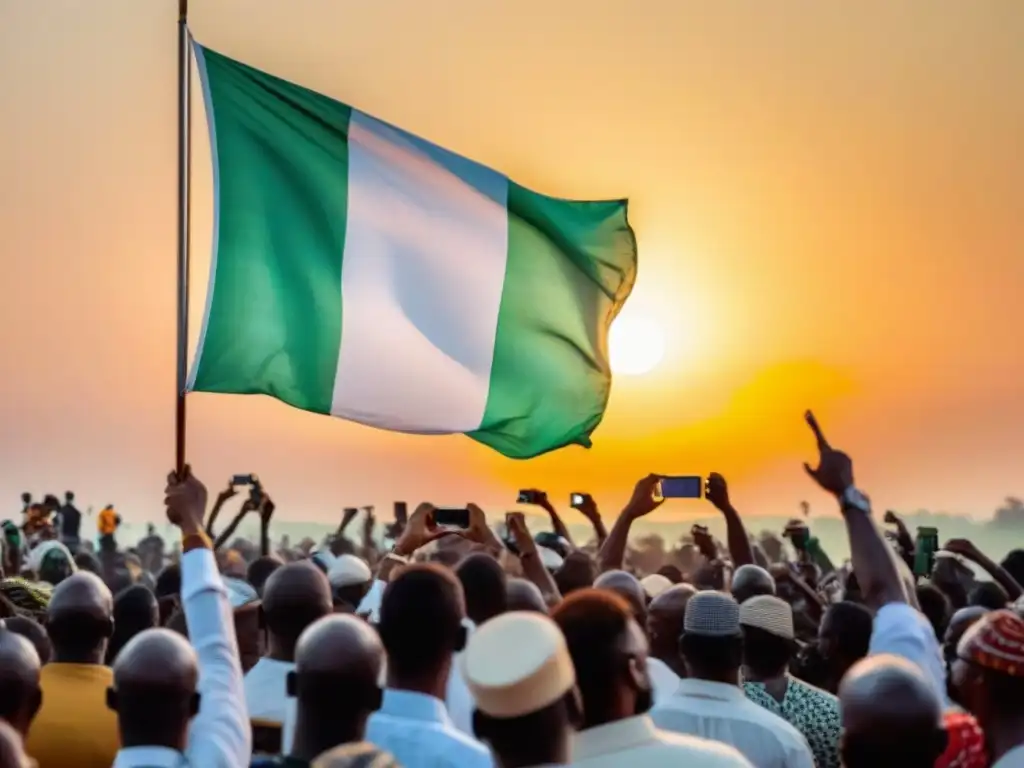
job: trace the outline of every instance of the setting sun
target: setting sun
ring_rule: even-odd
[[[654,369],[662,360],[665,350],[665,336],[662,326],[650,316],[633,313],[628,308],[614,322],[610,330],[609,341],[611,367],[615,373],[626,375],[643,375]]]

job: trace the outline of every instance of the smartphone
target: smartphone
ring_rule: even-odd
[[[703,493],[704,479],[700,476],[665,476],[660,479],[660,495],[664,498],[701,498]]]
[[[258,484],[258,480],[254,474],[246,474],[244,475],[234,475],[231,480],[231,486],[249,486]]]
[[[587,498],[587,494],[579,493],[572,493],[570,497],[570,504],[571,508],[578,508],[584,504]]]
[[[394,504],[394,518],[396,522],[404,525],[408,519],[408,512],[407,503],[403,501],[396,501]]]
[[[517,503],[526,504],[536,504],[538,499],[538,495],[536,491],[530,490],[520,490],[517,499]]]
[[[468,508],[437,508],[434,513],[434,521],[437,526],[442,528],[459,529],[467,529],[469,526],[469,512]]]
[[[934,567],[935,553],[939,550],[938,529],[933,527],[918,527],[915,544],[914,565],[914,576],[925,577],[930,575]]]

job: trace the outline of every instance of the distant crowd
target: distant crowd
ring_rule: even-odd
[[[0,614],[0,768],[331,766],[434,768],[581,766],[738,766],[816,768],[1024,768],[1024,548],[986,555],[966,539],[941,540],[933,527],[911,532],[897,513],[878,514],[854,477],[850,456],[832,447],[811,414],[806,416],[819,461],[804,468],[812,482],[834,499],[846,525],[851,557],[844,563],[831,558],[804,517],[771,536],[749,535],[740,498],[717,473],[706,478],[702,494],[725,521],[724,543],[698,525],[669,560],[640,567],[630,545],[632,525],[665,503],[659,475],[641,478],[624,510],[609,517],[588,494],[575,495],[570,506],[593,527],[590,540],[574,542],[562,514],[542,490],[523,491],[522,499],[547,513],[548,530],[531,532],[522,513],[510,513],[496,525],[475,505],[456,511],[396,503],[393,518],[379,522],[372,508],[344,509],[337,530],[320,542],[274,540],[274,500],[256,476],[234,476],[213,499],[188,467],[168,475],[166,517],[181,535],[167,543],[150,524],[147,536],[130,546],[118,540],[122,520],[112,504],[83,516],[72,495],[22,496],[22,510],[3,523]],[[235,535],[248,516],[260,520],[258,541]],[[239,496],[237,512],[221,514]]]

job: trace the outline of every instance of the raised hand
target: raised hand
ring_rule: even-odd
[[[813,468],[805,462],[804,467],[809,476],[817,482],[820,487],[838,497],[854,484],[852,460],[846,454],[831,447],[811,411],[806,411],[805,419],[815,436],[819,454],[819,462],[817,468]]]
[[[657,493],[660,480],[660,475],[650,474],[637,482],[632,496],[624,512],[634,519],[648,514],[662,505],[665,500]]]
[[[731,504],[726,480],[720,473],[711,473],[708,478],[706,485],[706,498],[720,511],[726,511],[731,508]]]
[[[434,519],[435,507],[428,503],[421,503],[409,518],[405,528],[394,548],[395,553],[404,556],[410,556],[423,546],[446,533],[446,531],[437,527]]]
[[[186,464],[180,475],[174,471],[168,474],[165,492],[165,504],[169,521],[180,528],[183,534],[196,533],[205,530],[203,525],[208,495],[206,487],[192,475],[190,467]]]

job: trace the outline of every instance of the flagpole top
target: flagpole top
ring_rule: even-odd
[[[179,22],[186,22],[188,13],[188,0],[178,0],[178,4]]]

